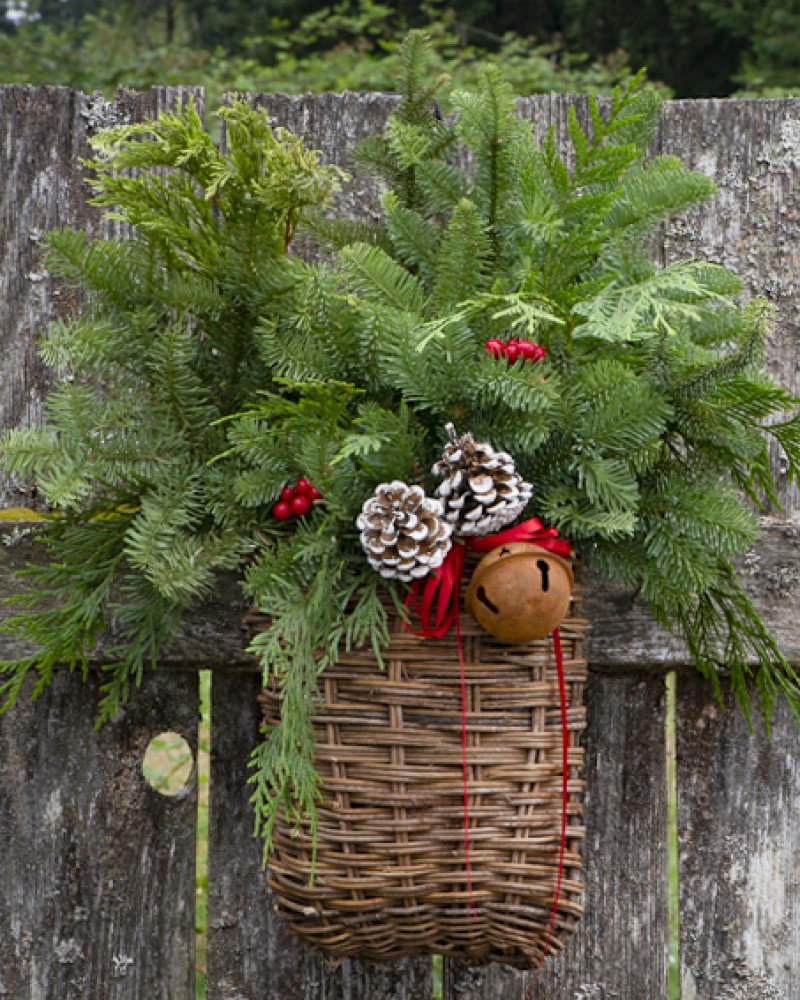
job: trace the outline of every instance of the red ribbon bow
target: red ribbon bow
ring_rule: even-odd
[[[514,542],[528,542],[546,549],[563,558],[569,558],[571,554],[570,544],[560,537],[555,528],[545,526],[535,517],[518,525],[489,536],[459,540],[452,546],[440,568],[432,572],[427,578],[415,582],[405,601],[406,609],[418,616],[422,627],[413,634],[428,638],[443,638],[457,620],[461,583],[467,548],[480,552],[487,552],[497,547]]]

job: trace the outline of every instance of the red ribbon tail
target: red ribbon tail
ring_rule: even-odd
[[[418,636],[426,638],[442,638],[455,623],[460,673],[462,759],[465,863],[468,893],[473,917],[479,919],[473,888],[470,849],[469,818],[469,785],[466,677],[459,611],[461,584],[467,545],[455,543],[451,548],[441,566],[426,578],[415,582],[405,601],[406,609],[418,615],[422,627],[420,631],[413,630],[407,621],[404,627]],[[553,905],[540,964],[526,994],[526,1000],[530,996],[550,948],[557,918],[564,871],[568,813],[569,740],[565,677],[560,636],[557,627],[552,634],[558,680],[562,735],[562,810],[558,867]],[[555,528],[546,528],[536,517],[492,536],[470,539],[468,543],[473,550],[484,552],[505,544],[522,541],[533,543],[563,558],[568,558],[572,555],[569,543],[559,537]]]
[[[426,638],[441,638],[447,634],[456,619],[466,550],[464,545],[453,544],[441,566],[423,580],[415,581],[405,601],[405,608],[419,617],[421,630],[414,630],[407,622],[405,628],[418,636]]]
[[[557,917],[564,872],[567,834],[569,791],[569,736],[566,683],[559,629],[555,628],[552,634],[552,639],[556,663],[558,681],[562,739],[562,807],[557,876],[553,904],[541,961],[525,994],[524,1000],[529,1000],[549,952]]]

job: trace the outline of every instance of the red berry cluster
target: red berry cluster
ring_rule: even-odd
[[[280,494],[280,498],[273,508],[272,513],[277,521],[287,521],[295,517],[301,517],[307,515],[310,511],[314,502],[322,499],[322,494],[304,477],[297,480],[294,486],[285,486]]]
[[[488,339],[484,346],[485,351],[495,357],[505,357],[511,364],[520,359],[527,361],[538,362],[544,359],[546,355],[545,350],[539,345],[527,340],[510,339],[506,342],[496,338]]]

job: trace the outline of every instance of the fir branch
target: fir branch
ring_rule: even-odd
[[[675,614],[658,607],[653,607],[658,619],[674,628],[687,644],[695,664],[704,676],[711,681],[721,701],[720,672],[727,673],[737,705],[747,720],[751,721],[751,691],[754,684],[760,708],[768,733],[776,699],[779,694],[785,699],[796,721],[800,725],[800,681],[795,671],[782,654],[741,585],[732,566],[724,560],[720,560],[715,584],[699,594],[692,606]]]
[[[626,513],[634,513],[638,505],[639,489],[635,478],[625,462],[619,460],[581,453],[573,460],[572,469],[575,473],[579,490],[584,493],[589,504],[609,512]]]
[[[432,285],[436,268],[437,251],[440,235],[436,225],[419,213],[401,206],[393,192],[388,192],[382,200],[387,232],[394,252],[405,265],[412,269],[416,269],[428,287]]]
[[[434,215],[449,215],[464,195],[467,185],[465,173],[455,165],[438,160],[430,160],[421,164],[416,170],[416,182],[428,211]]]
[[[432,308],[440,313],[445,313],[462,301],[473,297],[485,289],[488,283],[488,270],[491,246],[484,222],[474,204],[467,199],[462,199],[455,208],[437,249]]]
[[[339,262],[352,287],[369,302],[394,309],[405,313],[422,314],[424,302],[424,292],[418,280],[402,268],[378,247],[361,244],[355,244],[340,251]]]
[[[28,675],[33,673],[37,680],[30,697],[37,698],[50,683],[54,669],[58,666],[80,671],[85,678],[88,668],[88,654],[105,626],[104,614],[111,595],[111,588],[123,556],[122,547],[128,516],[120,510],[97,510],[98,518],[82,525],[65,519],[48,522],[41,539],[51,559],[45,564],[28,566],[24,572],[28,589],[8,599],[8,603],[23,608],[22,612],[0,624],[0,632],[36,644],[36,652],[19,658],[0,662],[0,677],[8,676],[0,682],[1,712],[7,711],[16,700]]]
[[[628,172],[624,178],[617,197],[606,218],[606,223],[610,229],[619,231],[635,228],[640,232],[650,231],[665,219],[710,199],[717,189],[712,180],[702,173],[688,170],[679,158],[663,156],[642,164],[637,170]]]

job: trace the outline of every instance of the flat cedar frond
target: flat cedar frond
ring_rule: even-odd
[[[696,315],[698,303],[722,301],[739,291],[739,282],[722,267],[694,261],[678,263],[653,273],[644,279],[633,284],[613,281],[600,295],[575,307],[575,312],[584,318],[584,322],[576,328],[575,336],[590,337],[611,342],[628,341],[655,336],[659,332],[676,333],[676,317],[686,316],[690,319]]]

